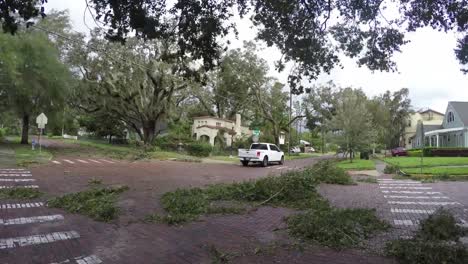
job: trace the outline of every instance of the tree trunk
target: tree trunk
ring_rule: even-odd
[[[154,138],[155,134],[155,128],[156,122],[154,121],[148,121],[143,124],[143,140],[145,145],[149,145],[153,143]]]
[[[109,139],[108,143],[111,144],[112,144],[112,134],[109,135]]]
[[[29,114],[24,114],[22,118],[22,129],[21,144],[28,144],[29,120],[30,119]]]

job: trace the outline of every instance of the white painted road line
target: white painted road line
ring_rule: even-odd
[[[18,173],[10,174],[6,174],[2,173],[1,175],[0,173],[0,177],[30,177],[33,175],[31,174],[16,174]]]
[[[102,161],[113,164],[116,162],[106,160],[104,159],[100,159],[100,161]]]
[[[415,187],[399,186],[393,186],[391,187],[387,186],[383,186],[379,188],[384,189],[407,189],[424,190],[429,190],[433,188],[431,187]]]
[[[407,209],[391,208],[391,212],[394,213],[406,213],[423,214],[432,214],[436,211],[435,210],[431,210],[413,209]]]
[[[72,161],[67,159],[62,160],[70,164],[74,164],[75,162]]]
[[[389,204],[403,204],[407,205],[411,204],[426,205],[438,205],[442,206],[447,205],[460,205],[460,203],[456,202],[422,202],[404,201],[388,201]]]
[[[413,221],[411,220],[396,220],[395,218],[394,223],[395,225],[399,225],[410,226],[414,225]]]
[[[44,203],[40,202],[36,202],[38,203],[31,203],[13,204],[2,204],[0,205],[0,209],[14,209],[29,208],[33,208],[40,207],[44,206]]]
[[[58,161],[53,160],[52,162],[56,164],[62,164]]]
[[[6,189],[21,188],[39,188],[39,186],[37,185],[27,185],[23,186],[0,186],[0,189]]]
[[[62,264],[75,262],[78,264],[97,264],[104,263],[95,255],[91,255],[89,256],[82,256],[71,259],[63,260],[65,261],[50,263],[53,264]]]
[[[280,166],[282,167],[277,167],[276,170],[284,169],[288,167],[285,166]]]
[[[13,225],[20,225],[25,224],[40,223],[49,222],[60,221],[64,219],[63,215],[58,214],[56,215],[37,216],[29,217],[25,217],[9,219],[0,219],[0,225],[6,226]]]
[[[88,159],[89,161],[100,164],[102,163],[98,161],[93,159]]]
[[[58,241],[74,239],[81,237],[76,231],[67,231],[65,232],[57,232],[46,234],[40,235],[36,235],[12,238],[0,239],[0,249],[8,249],[12,248],[28,246],[32,245],[50,243]]]
[[[0,171],[25,171],[25,169],[0,169]]]
[[[0,182],[31,182],[36,180],[34,179],[10,179],[0,178]]]
[[[382,193],[387,193],[404,194],[419,194],[432,195],[436,194],[438,195],[442,195],[442,193],[440,192],[432,192],[416,191],[394,191],[382,190]]]
[[[422,186],[422,184],[420,183],[388,183],[390,184],[385,183],[383,184],[379,183],[379,186]]]
[[[409,199],[449,199],[449,197],[443,196],[408,196],[390,195],[384,195],[384,198],[392,198]]]
[[[76,159],[77,161],[83,163],[87,164],[90,162],[84,161],[86,160]]]

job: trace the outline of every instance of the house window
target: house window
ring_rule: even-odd
[[[408,120],[408,127],[411,127],[411,120]]]
[[[448,115],[448,123],[450,123],[454,121],[455,120],[453,112],[449,112]]]
[[[216,126],[218,127],[221,127],[221,122],[216,122]]]

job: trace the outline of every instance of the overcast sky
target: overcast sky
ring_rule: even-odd
[[[456,45],[456,38],[454,34],[448,34],[430,29],[421,29],[416,32],[407,34],[407,39],[412,42],[402,47],[402,52],[397,54],[394,58],[398,66],[398,73],[387,73],[377,72],[373,73],[365,67],[359,68],[354,61],[346,58],[341,59],[345,69],[336,68],[330,75],[326,74],[321,75],[314,83],[318,84],[327,82],[331,80],[340,85],[346,87],[350,86],[363,89],[370,96],[381,94],[388,90],[394,91],[404,87],[409,88],[411,100],[415,109],[427,107],[444,113],[448,101],[468,101],[468,75],[463,75],[453,52]],[[66,1],[62,0],[49,0],[45,8],[61,10],[68,9],[75,31],[88,32],[88,27],[84,24],[83,14],[85,14],[85,0]],[[242,47],[243,41],[255,40],[255,30],[251,28],[251,23],[247,20],[238,22],[239,40],[233,40],[232,48]],[[269,62],[271,70],[270,74],[285,83],[287,72],[279,73],[274,71],[273,62],[281,56],[276,48],[265,48],[259,55]],[[90,27],[96,26],[90,15],[86,11],[86,24]]]

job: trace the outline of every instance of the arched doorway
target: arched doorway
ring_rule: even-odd
[[[201,142],[209,143],[210,141],[210,137],[206,135],[201,135],[199,139]]]

